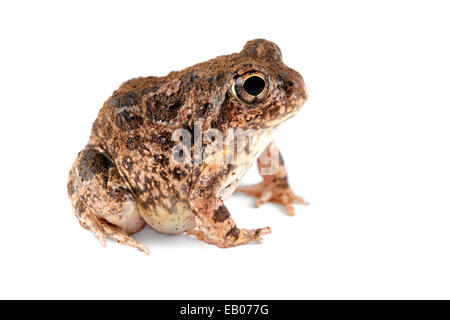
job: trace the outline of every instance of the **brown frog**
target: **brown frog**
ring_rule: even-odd
[[[289,215],[294,215],[293,203],[307,204],[302,198],[294,194],[288,184],[286,169],[276,146],[271,139],[273,131],[283,122],[297,113],[307,99],[307,92],[301,75],[283,64],[279,46],[266,40],[259,39],[248,42],[240,53],[222,56],[163,77],[139,77],[123,83],[103,105],[94,124],[88,144],[78,155],[70,172],[67,186],[74,213],[83,227],[92,231],[105,247],[107,237],[131,246],[149,254],[148,248],[130,237],[148,224],[158,232],[169,234],[186,233],[206,242],[221,247],[230,247],[251,242],[262,242],[261,236],[271,232],[269,227],[250,230],[238,228],[223,202],[234,192],[239,191],[258,198],[256,206],[266,202],[273,202],[285,206]],[[257,185],[238,188],[239,180],[255,161],[264,180]]]

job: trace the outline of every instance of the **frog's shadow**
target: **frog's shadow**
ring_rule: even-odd
[[[195,246],[202,246],[204,243],[200,241],[194,236],[189,236],[184,233],[179,235],[165,234],[159,233],[153,229],[149,226],[147,226],[139,232],[132,236],[135,240],[144,244],[151,250],[152,247],[174,247],[190,245]]]

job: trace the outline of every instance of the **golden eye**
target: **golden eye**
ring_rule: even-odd
[[[258,72],[251,72],[237,78],[231,89],[233,94],[240,99],[245,102],[249,103],[253,103],[261,101],[266,95],[268,90],[268,81],[266,77],[262,74]]]

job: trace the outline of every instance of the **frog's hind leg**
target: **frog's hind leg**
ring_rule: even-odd
[[[294,209],[293,204],[298,204],[307,205],[308,203],[301,197],[296,195],[291,189],[288,182],[287,171],[284,162],[280,153],[274,142],[271,142],[263,154],[259,157],[257,162],[258,170],[263,179],[263,181],[258,184],[249,186],[242,186],[235,190],[257,198],[255,205],[255,207],[258,207],[264,203],[269,202],[280,204],[286,208],[288,215],[293,216],[294,214]],[[272,161],[279,161],[275,166]],[[271,172],[270,168],[275,168],[274,172]]]
[[[146,246],[134,240],[130,235],[139,231],[145,226],[145,222],[140,216],[134,197],[120,176],[118,171],[114,164],[99,150],[92,148],[88,148],[80,152],[70,172],[68,183],[68,192],[72,203],[74,215],[78,218],[81,225],[85,228],[92,231],[99,240],[103,246],[106,246],[106,239],[110,238],[120,243],[128,245],[148,254],[150,253]]]

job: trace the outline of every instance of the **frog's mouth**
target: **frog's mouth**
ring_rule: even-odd
[[[299,112],[303,103],[302,101],[298,106],[297,106],[291,110],[282,114],[283,115],[276,118],[277,119],[272,119],[267,121],[260,126],[261,129],[273,128],[277,128],[279,126],[284,122],[297,115]]]
[[[278,125],[286,121],[295,116],[299,113],[300,109],[300,107],[299,107],[285,114],[280,118],[276,119],[275,122]]]

